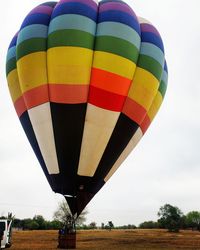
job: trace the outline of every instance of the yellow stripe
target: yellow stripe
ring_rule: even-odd
[[[157,113],[162,103],[163,99],[163,98],[160,92],[157,92],[157,94],[148,112],[148,115],[151,121],[153,120]]]
[[[105,52],[99,51],[95,51],[94,56],[93,68],[98,68],[106,71],[114,73],[123,77],[125,77],[132,80],[135,70],[136,66],[135,63],[134,63],[127,59],[120,56]]]
[[[46,62],[46,52],[36,52],[23,57],[17,62],[17,67],[19,79],[21,87],[23,93],[34,88],[42,85],[47,83],[47,79]]]
[[[136,71],[128,96],[142,106],[147,110],[149,110],[150,107],[157,92],[159,85],[159,81],[149,72],[143,69],[138,67],[136,70]]]
[[[89,84],[90,82],[91,67],[93,58],[93,51],[85,48],[73,47],[56,47],[48,50],[48,73],[49,83],[54,83],[54,84],[58,83],[67,84]]]
[[[19,82],[17,70],[15,69],[13,70],[8,74],[7,79],[9,89],[10,93],[13,103],[20,97],[21,97],[22,94]]]

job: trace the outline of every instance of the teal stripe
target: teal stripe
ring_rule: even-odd
[[[60,30],[50,34],[48,38],[48,48],[50,48],[62,46],[71,46],[87,48],[93,50],[94,44],[94,36],[89,33],[83,31],[75,30]]]
[[[46,38],[34,38],[27,40],[21,43],[17,46],[17,60],[18,60],[24,56],[28,55],[29,54],[41,51],[46,51]]]
[[[93,35],[95,35],[96,31],[96,23],[92,20],[91,19],[81,15],[71,14],[64,14],[66,15],[62,15],[55,18],[50,22],[49,30],[49,34],[58,30],[71,29],[84,31],[89,33]]]
[[[168,79],[168,73],[165,71],[163,71],[162,78],[162,79],[167,85]]]
[[[121,23],[111,22],[103,22],[98,24],[97,33],[96,37],[97,36],[110,36],[117,37],[121,39],[125,40],[133,44],[138,50],[140,49],[141,39],[137,32],[133,29],[127,25]]]
[[[38,24],[35,24],[27,26],[21,30],[18,36],[17,43],[18,44],[19,44],[26,40],[33,38],[47,38],[48,32],[48,27],[45,25]]]
[[[140,55],[137,63],[137,66],[142,68],[148,71],[154,75],[158,80],[160,82],[163,70],[162,66],[155,60],[151,57],[143,55]]]
[[[124,40],[114,37],[105,36],[101,36],[96,38],[95,46],[95,50],[98,51],[102,51],[111,53],[116,54],[123,57],[128,59],[134,62],[135,64],[137,61],[139,52],[137,48],[132,44]]]
[[[157,61],[158,61],[163,68],[164,65],[164,54],[161,50],[161,49],[154,45],[150,43],[142,43],[141,46],[140,54],[142,54],[153,58]]]
[[[8,62],[11,58],[16,57],[16,46],[14,46],[10,48],[7,53],[6,61]]]
[[[16,58],[15,57],[11,59],[6,63],[6,74],[8,77],[8,75],[12,70],[16,69]]]

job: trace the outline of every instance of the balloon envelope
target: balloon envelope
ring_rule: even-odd
[[[8,49],[6,68],[9,88],[14,105],[20,121],[53,191],[64,195],[73,215],[79,215],[91,199],[103,186],[117,169],[143,136],[159,109],[166,91],[168,74],[162,39],[154,26],[144,19],[137,17],[132,9],[124,2],[117,0],[104,0],[99,3],[94,0],[62,0],[58,2],[48,2],[38,6],[30,12],[24,20],[19,31],[14,37]]]

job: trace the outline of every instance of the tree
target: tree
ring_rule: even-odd
[[[127,230],[132,229],[136,229],[137,227],[136,226],[132,224],[127,224],[129,225],[124,225],[115,227],[115,229],[126,229],[124,230],[129,229]]]
[[[27,219],[23,219],[22,222],[22,229],[25,230],[34,230],[38,229],[39,226],[37,222],[32,220],[33,219],[28,218]]]
[[[114,227],[114,225],[112,221],[108,221],[108,223],[106,227],[108,229],[111,231],[111,229],[115,228]]]
[[[158,222],[150,221],[146,221],[142,223],[139,225],[139,228],[144,229],[154,229],[159,228],[159,226]]]
[[[196,229],[200,231],[200,212],[196,211],[193,211],[189,212],[186,216],[186,221],[189,227],[191,227],[193,230]]]
[[[178,207],[175,207],[169,204],[166,204],[162,207],[161,207],[158,213],[158,215],[160,218],[158,221],[162,228],[166,228],[167,229],[171,232],[179,232],[180,228],[181,228],[182,218],[183,213],[181,211]]]
[[[49,229],[53,229],[56,230],[60,229],[62,227],[62,223],[61,222],[57,220],[52,220],[54,221],[50,221],[49,224]]]
[[[96,222],[92,222],[89,224],[89,228],[94,229],[98,228],[97,227],[97,226]]]
[[[56,211],[55,211],[53,216],[54,220],[58,221],[62,223],[62,225],[65,225],[68,219],[68,218],[72,218],[72,216],[68,205],[66,201],[64,200],[58,204],[58,207]],[[86,220],[87,210],[84,210],[79,216],[76,220],[76,226],[80,227],[81,226],[83,225]]]
[[[38,228],[39,230],[43,230],[47,229],[46,226],[46,222],[42,215],[35,215],[33,218],[33,222],[37,223],[38,224]]]

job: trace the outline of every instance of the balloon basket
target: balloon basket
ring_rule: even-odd
[[[58,248],[61,249],[76,249],[76,232],[72,232],[74,233],[67,233],[59,236],[58,243]]]

